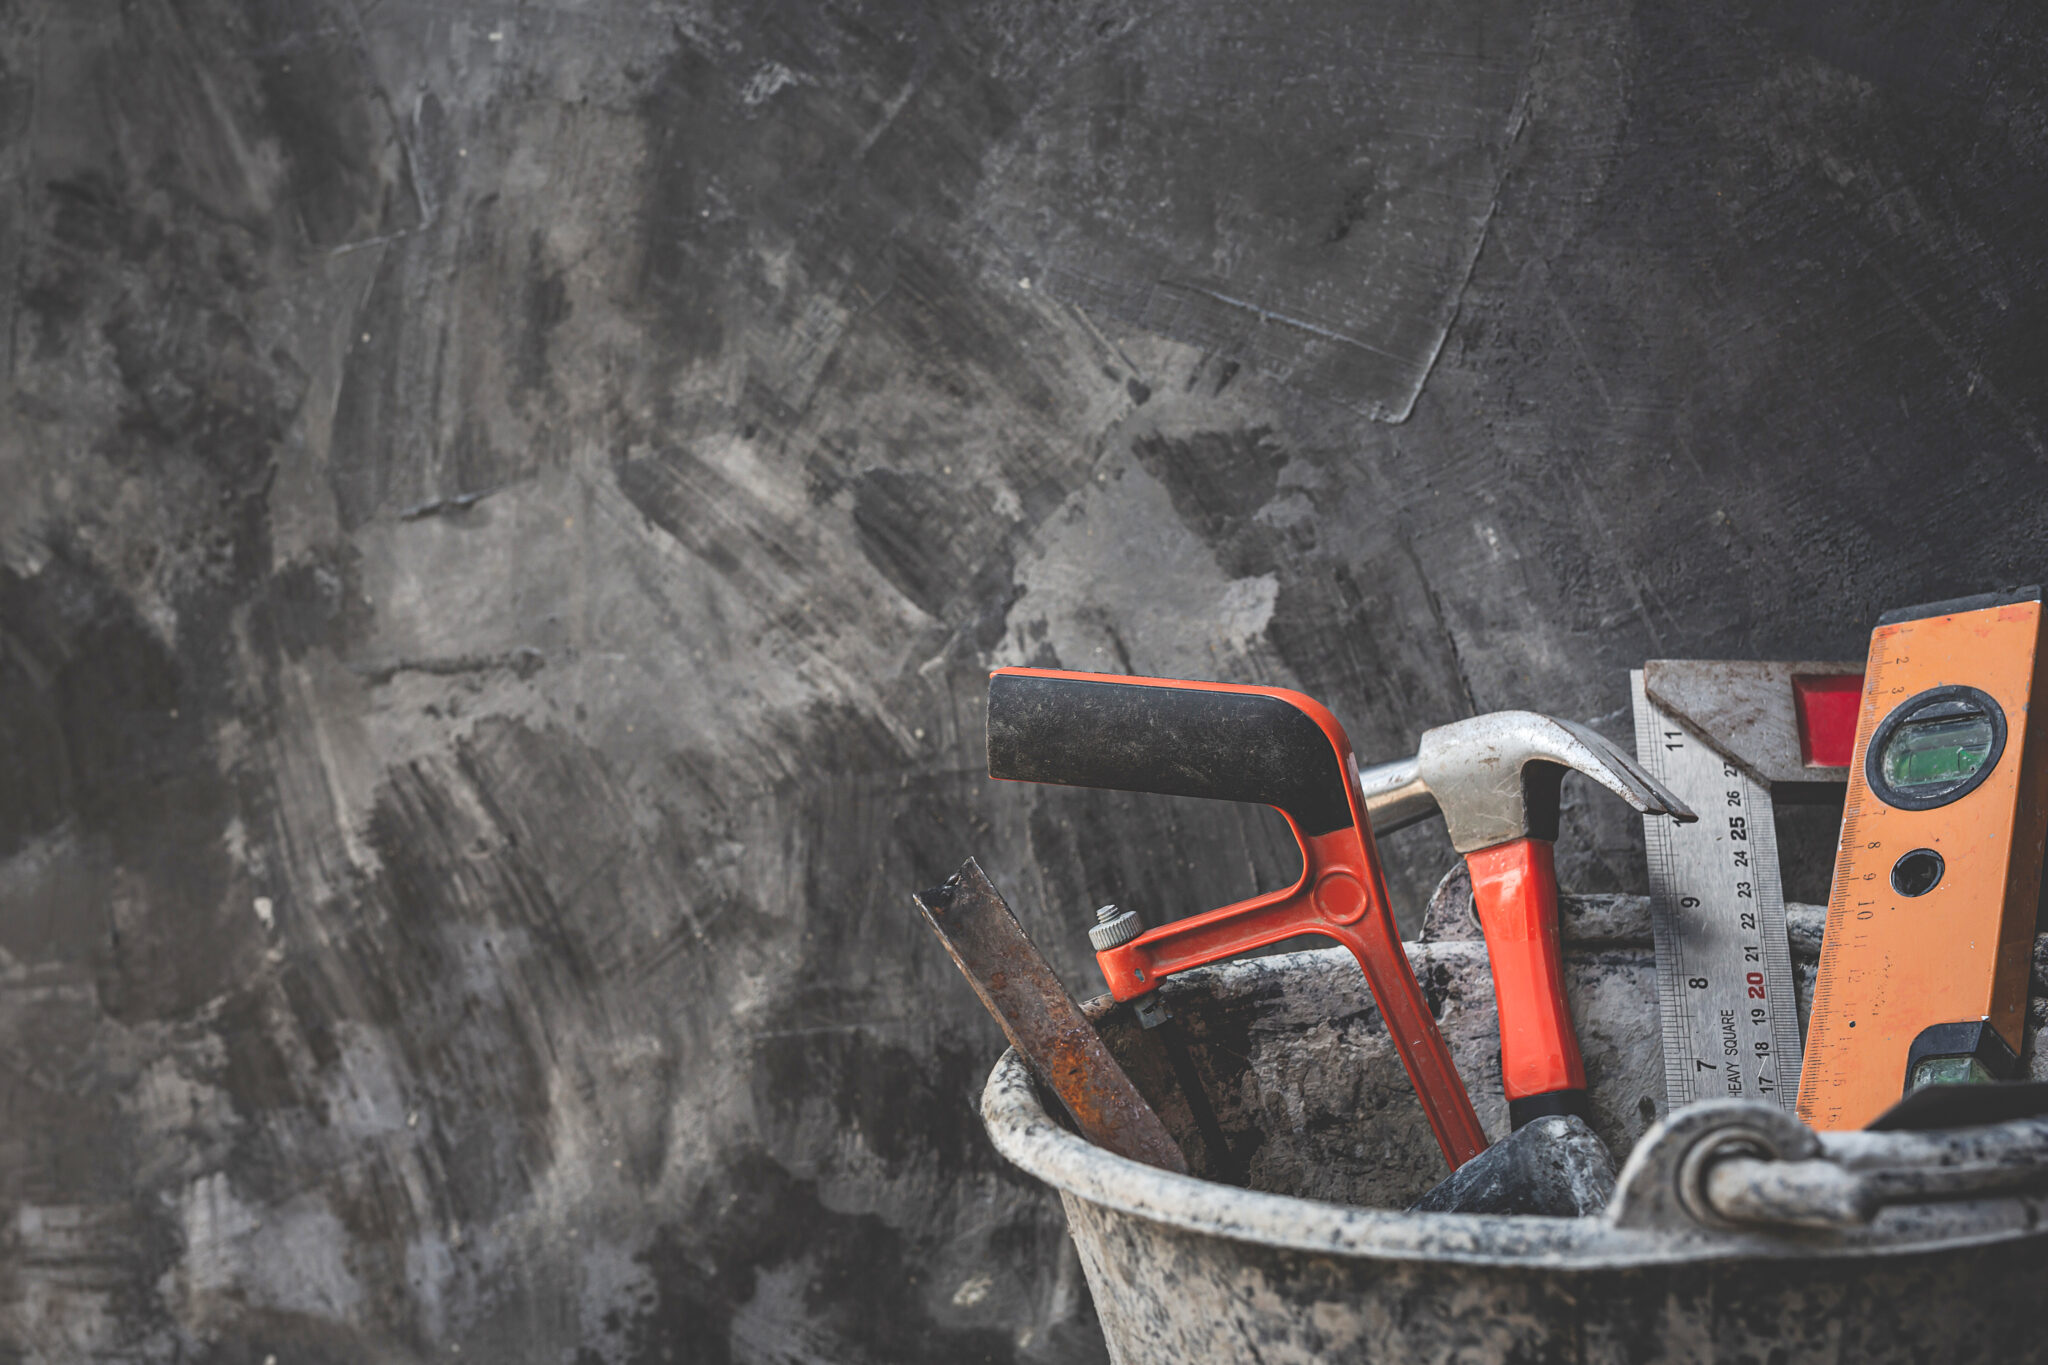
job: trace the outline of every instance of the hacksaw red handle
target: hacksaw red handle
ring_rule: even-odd
[[[1349,739],[1336,719],[1315,700],[1287,689],[1006,667],[990,676],[987,744],[991,777],[1262,803],[1281,811],[1302,849],[1303,873],[1296,886],[1165,925],[1097,956],[1114,995],[1125,1000],[1147,994],[1166,976],[1310,933],[1337,939],[1356,955],[1447,1160],[1454,1168],[1484,1149],[1487,1141],[1399,940],[1357,785]]]
[[[1098,962],[1115,998],[1126,1000],[1145,994],[1171,974],[1227,959],[1298,936],[1313,934],[1333,939],[1349,949],[1360,964],[1379,1010],[1448,1164],[1455,1169],[1487,1148],[1486,1138],[1403,947],[1373,851],[1355,826],[1317,836],[1304,836],[1289,817],[1303,852],[1304,874],[1293,888],[1247,900],[1157,927],[1130,942],[1098,953]]]
[[[1552,842],[1523,837],[1467,854],[1475,905],[1487,946],[1499,1015],[1503,1081],[1514,1128],[1545,1114],[1587,1114],[1585,1071],[1565,992]]]

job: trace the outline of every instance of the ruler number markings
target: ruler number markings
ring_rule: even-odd
[[[1768,792],[1656,707],[1636,679],[1638,749],[1640,760],[1702,815],[1699,824],[1679,827],[1661,817],[1645,820],[1669,1102],[1675,1108],[1707,1094],[1763,1099],[1789,1108],[1796,1096],[1799,1052],[1793,980],[1786,946],[1773,817]]]

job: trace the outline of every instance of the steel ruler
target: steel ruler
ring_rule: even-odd
[[[1638,758],[1645,768],[1700,814],[1696,824],[1644,819],[1669,1109],[1674,1110],[1698,1100],[1723,1097],[1763,1100],[1793,1111],[1799,1090],[1801,1047],[1795,987],[1788,947],[1771,792],[1649,697],[1641,670],[1631,671]]]

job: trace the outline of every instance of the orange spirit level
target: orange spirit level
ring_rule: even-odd
[[[2037,587],[1886,613],[1873,633],[1850,767],[1840,842],[1800,1084],[1798,1115],[1817,1130],[1859,1129],[1910,1090],[1933,1083],[2008,1078],[2017,1070],[2048,816],[2048,725],[2038,721],[2048,678],[2042,666],[2041,590]]]

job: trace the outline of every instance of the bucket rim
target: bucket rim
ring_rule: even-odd
[[[1719,1229],[1693,1224],[1671,1228],[1620,1228],[1603,1216],[1580,1218],[1416,1212],[1361,1207],[1234,1186],[1151,1167],[1095,1146],[1068,1129],[1047,1111],[1028,1066],[1013,1047],[996,1062],[982,1093],[980,1113],[994,1147],[1008,1162],[1067,1195],[1136,1218],[1193,1233],[1285,1250],[1359,1259],[1591,1270],[1743,1259],[1854,1258],[1916,1254],[2048,1234],[2041,1200],[2013,1197],[1886,1209],[1870,1227],[1844,1231]],[[1327,949],[1203,968],[1212,990],[1227,993],[1287,969],[1287,958],[1321,956]],[[1426,956],[1432,945],[1410,943],[1411,957]]]

